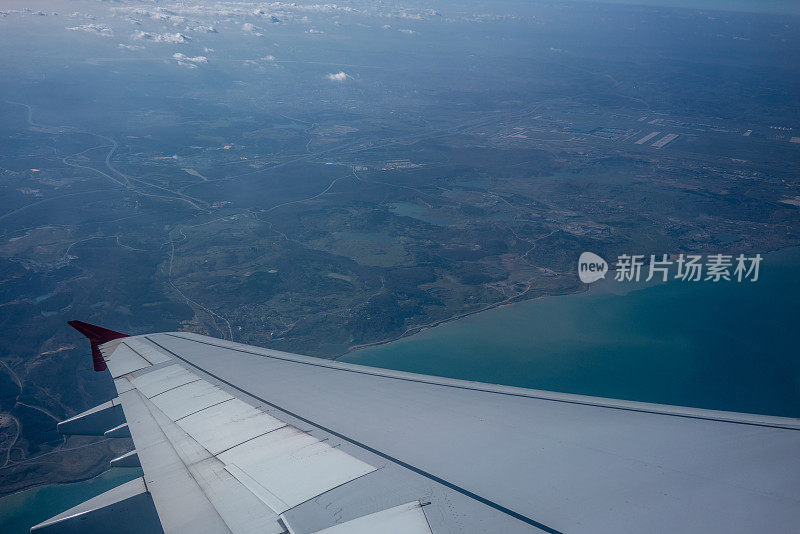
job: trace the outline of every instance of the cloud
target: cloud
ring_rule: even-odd
[[[242,30],[246,32],[251,33],[256,36],[260,36],[264,35],[261,32],[262,28],[259,27],[251,23],[242,23]]]
[[[186,28],[190,30],[201,33],[218,33],[217,29],[212,26],[198,25],[197,26]]]
[[[352,78],[349,75],[342,71],[338,71],[340,72],[327,74],[326,77],[329,80],[333,82],[339,82],[339,83],[347,81],[348,78]]]
[[[157,42],[163,42],[176,44],[185,43],[191,40],[191,38],[181,33],[174,33],[153,34],[142,31],[138,31],[133,34],[133,38],[137,40],[147,40]]]
[[[269,20],[269,22],[274,23],[280,23],[281,19],[276,15],[270,12],[266,11],[262,8],[258,8],[253,11],[253,15],[262,17]]]
[[[272,55],[271,54],[262,58],[263,61],[272,62],[274,62],[276,58]]]
[[[123,13],[132,16],[146,18],[165,23],[171,24],[175,26],[186,23],[186,18],[170,10],[160,7],[153,8],[128,6],[129,7],[112,7],[111,11]]]
[[[173,53],[173,58],[177,60],[179,65],[191,66],[195,67],[200,64],[208,64],[208,59],[204,56],[199,56],[191,57],[181,53]]]
[[[150,15],[152,19],[164,22],[171,23],[174,25],[183,24],[186,20],[184,17],[178,16],[168,13],[160,12],[152,13]]]
[[[144,46],[138,45],[129,45],[121,43],[120,44],[119,42],[118,47],[122,49],[133,50],[140,50],[144,49]]]
[[[324,31],[320,30],[317,30],[313,28],[306,30],[305,33],[310,34],[324,34]]]
[[[412,35],[416,34],[418,33],[414,30],[408,29],[399,29],[398,31],[405,34]]]
[[[96,17],[90,14],[86,14],[76,11],[75,11],[69,15],[69,17],[76,18],[84,18],[90,20],[96,20]]]
[[[72,27],[68,27],[65,29],[72,31],[82,31],[90,33],[94,33],[101,36],[108,37],[112,37],[114,34],[110,27],[104,24],[98,24],[90,23]]]
[[[290,1],[274,0],[269,2],[233,1],[189,1],[171,2],[169,8],[157,7],[144,5],[111,7],[112,11],[125,15],[152,19],[163,23],[182,24],[189,22],[194,23],[198,20],[209,20],[230,22],[234,20],[245,20],[245,17],[255,16],[264,21],[275,24],[299,20],[303,14],[319,14],[342,15],[365,13],[371,13],[374,8],[363,10],[335,4],[300,3],[294,0]],[[155,4],[158,0],[144,0],[141,4]]]

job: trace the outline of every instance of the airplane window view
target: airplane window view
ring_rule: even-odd
[[[800,363],[797,341],[800,264],[800,1],[782,0],[0,0],[0,484],[0,533],[392,533],[790,533],[800,529]]]

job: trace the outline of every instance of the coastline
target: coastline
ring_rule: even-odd
[[[572,292],[546,294],[528,298],[525,296],[530,290],[476,310],[461,313],[423,325],[414,326],[396,336],[368,343],[350,346],[343,353],[327,358],[336,361],[367,349],[383,346],[411,338],[426,331],[457,322],[465,318],[524,303],[562,297],[576,297],[595,294],[610,294],[623,295],[667,282],[640,282],[622,285],[614,282],[613,273],[610,269],[607,275],[603,280],[593,284],[583,284],[580,290]],[[795,249],[800,250],[800,245],[793,245],[770,250],[762,253],[765,258],[787,251]],[[577,273],[559,273],[563,276],[572,275],[577,277]]]
[[[617,294],[624,294],[658,284],[663,282],[638,283],[622,291],[612,290],[612,286],[618,286],[613,279],[613,274],[610,270],[608,274],[603,280],[593,284],[581,284],[580,289],[576,291],[560,293],[549,293],[532,297],[526,297],[530,289],[499,302],[487,305],[479,309],[461,313],[423,325],[413,326],[397,336],[373,342],[351,346],[344,352],[327,359],[335,361],[361,351],[368,349],[386,345],[413,337],[426,331],[457,322],[465,318],[524,303],[562,297],[578,297],[583,295],[612,293]],[[777,249],[764,254],[768,254],[796,247],[786,247],[782,249]],[[560,276],[577,276],[577,273],[559,273]]]
[[[600,282],[583,291],[562,295],[575,298],[527,299],[464,316],[404,337],[345,354],[338,361],[465,380],[475,380],[519,387],[601,397],[729,411],[796,417],[794,406],[800,405],[800,388],[790,379],[800,371],[800,362],[793,355],[791,334],[792,303],[800,298],[800,289],[794,281],[800,265],[800,247],[788,247],[765,253],[759,281],[686,282],[672,279],[664,283]]]
[[[344,352],[329,359],[334,361],[351,354],[363,350],[389,344],[398,341],[412,337],[425,331],[456,322],[462,319],[479,314],[525,302],[535,301],[548,298],[574,296],[581,295],[589,292],[593,289],[584,283],[585,287],[579,291],[568,293],[557,293],[541,295],[529,298],[524,297],[530,290],[496,303],[490,304],[482,308],[458,314],[426,324],[412,327],[397,336],[369,343],[351,346]]]

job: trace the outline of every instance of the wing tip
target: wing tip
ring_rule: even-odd
[[[115,339],[129,337],[129,335],[77,320],[71,320],[66,323],[90,340],[94,369],[99,372],[106,370],[107,366],[99,349],[99,345]]]

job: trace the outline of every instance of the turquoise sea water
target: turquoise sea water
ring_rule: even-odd
[[[141,468],[113,468],[96,477],[79,483],[37,487],[10,495],[0,499],[0,531],[4,534],[28,534],[30,527],[58,514],[86,500],[142,475]]]
[[[587,293],[533,300],[495,309],[428,330],[403,340],[349,354],[342,361],[436,375],[547,390],[736,411],[800,417],[800,352],[798,348],[800,285],[800,249],[791,249],[765,255],[758,282],[695,283],[675,281],[630,290],[631,284],[604,281]]]

